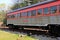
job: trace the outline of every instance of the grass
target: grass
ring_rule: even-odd
[[[22,36],[24,37],[19,37],[19,40],[37,40],[29,36]]]
[[[27,36],[19,37],[18,34],[15,34],[3,31],[0,30],[0,40],[18,40],[16,39],[21,40],[37,40],[31,37],[26,35]]]
[[[17,34],[12,34],[7,32],[1,31],[0,32],[0,40],[15,40],[19,37],[18,36]]]

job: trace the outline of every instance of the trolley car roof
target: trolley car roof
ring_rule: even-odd
[[[47,0],[49,1],[40,2],[36,4],[32,5],[31,5],[24,7],[14,10],[9,11],[8,13],[14,12],[19,10],[23,10],[24,9],[33,7],[39,5],[51,2],[55,1],[57,0]]]

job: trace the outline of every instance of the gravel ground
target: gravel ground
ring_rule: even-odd
[[[34,35],[32,36],[39,40],[58,40],[58,39],[54,37],[50,37],[39,35]]]

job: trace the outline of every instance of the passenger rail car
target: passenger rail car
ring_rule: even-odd
[[[12,26],[12,29],[13,28],[17,28],[21,27],[22,28],[26,27],[31,28],[29,27],[38,28],[36,27],[44,29],[49,30],[49,32],[55,34],[60,35],[60,0],[44,0],[44,1],[36,4],[25,7],[14,10],[10,11],[12,12],[7,13],[7,25]],[[16,26],[13,27],[14,24]]]

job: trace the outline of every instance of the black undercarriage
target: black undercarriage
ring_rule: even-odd
[[[47,34],[52,36],[59,37],[60,37],[60,25],[56,24],[50,24],[46,26],[28,26],[16,25],[9,24],[8,27],[12,29],[17,29],[22,28],[20,29],[24,30],[24,28],[34,28],[38,29],[36,28],[44,30],[48,30],[48,33]],[[41,33],[41,30],[40,31]]]

